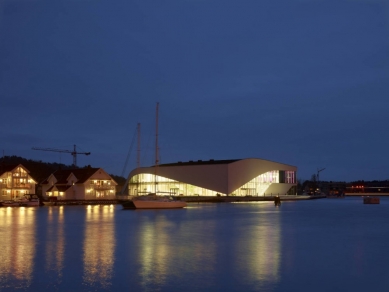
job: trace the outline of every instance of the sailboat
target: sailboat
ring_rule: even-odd
[[[156,145],[155,154],[155,170],[154,177],[155,179],[154,184],[154,188],[155,193],[151,193],[147,195],[139,196],[135,197],[130,201],[123,203],[122,205],[124,209],[170,209],[183,208],[187,206],[187,203],[184,201],[178,200],[172,197],[166,196],[157,196],[157,179],[158,161],[159,163],[158,156],[158,117],[159,103],[157,103],[156,110],[156,138],[155,147]]]

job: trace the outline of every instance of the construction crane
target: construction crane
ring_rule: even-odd
[[[88,152],[77,152],[76,149],[76,145],[74,145],[74,147],[73,151],[71,150],[64,150],[53,148],[46,148],[32,147],[33,150],[49,151],[53,152],[70,153],[73,157],[73,166],[76,167],[77,167],[77,154],[91,155],[90,154],[92,153]]]
[[[324,170],[327,168],[325,168],[319,169],[318,167],[317,173],[317,177],[316,175],[317,181],[318,183],[319,181],[319,173]]]

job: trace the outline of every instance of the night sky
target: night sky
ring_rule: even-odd
[[[125,176],[136,166],[136,126],[141,122],[141,165],[148,166],[154,164],[155,108],[159,101],[159,140],[161,163],[194,160],[260,158],[297,166],[299,179],[308,179],[320,168],[327,168],[319,174],[321,179],[339,181],[389,179],[389,1],[385,0],[253,0],[124,0],[55,0],[0,0],[0,149],[4,154],[51,162],[72,163],[72,155],[53,152],[33,151],[31,147],[52,147],[71,150],[76,143],[78,151],[91,152],[90,156],[78,155],[78,164],[104,168],[107,172],[121,175],[132,142],[133,146]]]

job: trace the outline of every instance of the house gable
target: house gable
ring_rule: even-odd
[[[78,180],[76,176],[75,176],[73,172],[68,176],[67,181],[67,185],[72,185],[76,184]]]
[[[115,186],[117,185],[117,182],[106,172],[101,168],[100,168],[88,179],[91,180],[111,180],[111,184]]]
[[[53,174],[51,174],[46,181],[41,184],[47,184],[51,186],[57,183],[58,180],[56,178]]]

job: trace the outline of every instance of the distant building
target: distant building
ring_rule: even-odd
[[[156,170],[154,166],[134,169],[129,175],[128,195],[139,195],[156,192],[158,195],[207,196],[216,196],[220,195],[239,196],[296,195],[296,177],[297,167],[261,159],[250,158],[252,159],[193,161],[158,165]]]
[[[351,194],[349,195],[356,194],[370,194],[370,193],[379,195],[380,194],[388,194],[389,192],[389,180],[380,181],[374,180],[376,181],[360,181],[352,182],[347,184],[346,193]]]
[[[346,182],[336,181],[305,181],[303,184],[303,190],[305,194],[310,195],[343,195],[346,191]]]
[[[42,195],[46,198],[55,197],[59,200],[92,200],[111,199],[115,199],[116,189],[117,184],[114,179],[101,168],[94,168],[88,167],[86,168],[63,170],[59,170],[50,175],[45,181],[41,183],[42,187]]]
[[[11,200],[15,199],[20,198],[27,194],[35,194],[35,187],[37,183],[30,175],[28,169],[21,164],[16,164],[12,165],[0,165],[0,193],[1,195],[0,200]]]

